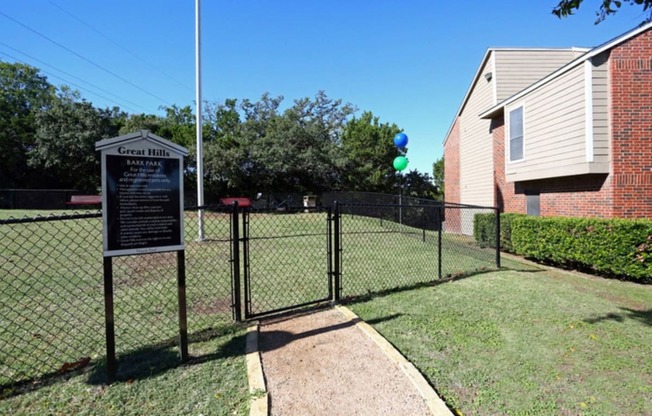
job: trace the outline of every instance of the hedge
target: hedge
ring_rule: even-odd
[[[487,213],[485,214],[475,214],[474,219],[474,236],[476,241],[483,247],[495,247],[495,214],[491,213]],[[511,228],[512,221],[516,218],[524,217],[524,214],[502,213],[500,216],[500,242],[502,251],[510,252],[514,252],[512,245],[511,238],[512,231]]]
[[[511,242],[516,253],[523,256],[546,262],[552,262],[572,268],[587,269],[604,275],[648,282],[652,281],[652,220],[600,219],[520,216],[511,222]]]

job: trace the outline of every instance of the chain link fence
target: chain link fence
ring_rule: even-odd
[[[189,338],[207,336],[240,319],[243,305],[245,319],[311,304],[361,296],[399,288],[409,288],[443,279],[495,268],[500,265],[496,249],[480,247],[467,230],[477,212],[495,212],[494,208],[472,207],[420,201],[409,204],[351,203],[328,206],[325,198],[318,207],[288,206],[261,209],[226,206],[203,207],[203,229],[201,233],[197,209],[187,209],[184,217],[187,320]],[[33,218],[0,220],[0,390],[17,384],[50,377],[91,364],[102,364],[106,359],[101,212]],[[113,257],[115,348],[121,367],[148,366],[148,356],[160,355],[161,350],[178,363],[179,314],[177,278],[178,261],[176,252]],[[192,340],[188,352],[193,356]]]
[[[105,334],[101,213],[0,220],[0,352],[0,389],[17,383],[55,375],[105,359]],[[157,345],[176,346],[178,333],[177,261],[175,252],[116,257],[113,258],[116,350],[119,358]],[[197,334],[232,322],[231,229],[231,207],[215,207],[204,210],[204,240],[197,241],[198,229],[197,212],[185,212],[186,272],[189,334]]]
[[[496,249],[480,247],[471,235],[464,234],[459,226],[456,230],[448,230],[446,224],[448,216],[461,222],[472,221],[477,212],[496,212],[493,208],[450,206],[445,204],[397,205],[340,204],[336,212],[340,214],[338,231],[340,252],[339,259],[341,296],[346,299],[399,288],[408,288],[444,279],[500,267]]]
[[[332,299],[332,286],[330,280],[330,209],[287,207],[282,211],[258,210],[246,210],[243,215],[244,226],[243,231],[244,248],[245,314],[247,318],[320,302]]]

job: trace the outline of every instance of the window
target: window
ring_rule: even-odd
[[[535,191],[526,191],[526,211],[527,215],[538,216],[540,215],[540,196],[539,192]]]
[[[523,144],[524,140],[523,127],[523,107],[521,106],[509,112],[509,161],[517,161],[523,159]]]

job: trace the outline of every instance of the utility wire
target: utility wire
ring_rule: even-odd
[[[12,50],[37,62],[41,64],[51,68],[64,74],[88,85],[123,102],[128,103],[132,105],[140,108],[145,111],[149,111],[148,109],[141,105],[117,95],[103,88],[63,70],[52,65],[17,49],[1,41],[0,40],[0,45]],[[30,65],[29,63],[22,61],[12,57],[12,59]],[[11,56],[5,53],[3,54],[6,56]],[[124,107],[129,108],[129,107],[123,105]],[[109,100],[115,102],[115,100]]]
[[[81,86],[54,74],[48,72],[41,69],[40,71],[46,74],[51,77],[59,79],[68,84],[87,92],[88,93],[96,96],[118,105],[119,107],[121,104],[113,99],[104,96]],[[11,55],[4,52],[0,51],[0,55],[3,55],[15,61],[15,62],[19,62],[24,64],[29,65],[29,63],[23,61]],[[122,105],[122,107],[132,110],[134,112],[138,112],[132,108],[128,106]]]
[[[128,84],[150,96],[170,106],[172,105],[167,100],[148,91],[143,88],[95,62],[87,58],[67,47],[32,28],[1,11],[0,14],[1,15],[37,35],[41,37],[92,65],[120,80]]]
[[[107,35],[97,29],[93,26],[59,5],[53,1],[49,1],[49,3],[61,11],[90,29],[107,40],[114,45],[146,65],[155,70],[187,90],[192,90],[192,88],[165,72],[161,68],[142,58],[138,55],[117,42]]]

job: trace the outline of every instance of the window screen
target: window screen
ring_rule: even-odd
[[[509,161],[515,161],[523,159],[523,107],[521,106],[509,112]]]
[[[526,211],[527,215],[540,216],[540,193],[530,192],[532,193],[526,193]]]

